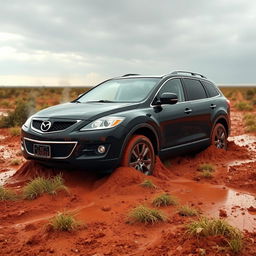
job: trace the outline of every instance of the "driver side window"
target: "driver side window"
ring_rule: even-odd
[[[170,93],[174,93],[176,94],[178,98],[178,102],[183,102],[184,100],[184,95],[182,85],[180,79],[170,79],[163,85],[159,92],[157,97],[160,98],[160,95],[166,92]]]

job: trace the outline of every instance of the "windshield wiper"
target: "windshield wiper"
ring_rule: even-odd
[[[87,101],[87,103],[95,102],[106,103],[113,103],[113,101],[107,100],[97,100],[93,101]]]

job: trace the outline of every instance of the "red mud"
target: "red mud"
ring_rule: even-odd
[[[133,224],[127,223],[127,215],[130,210],[140,204],[152,207],[152,199],[157,195],[163,193],[169,193],[179,198],[179,205],[188,204],[199,209],[206,216],[219,218],[219,214],[229,222],[244,231],[244,249],[240,255],[247,256],[256,255],[256,215],[254,210],[256,207],[255,162],[242,163],[247,160],[255,160],[255,152],[249,150],[248,146],[239,146],[230,141],[227,152],[210,147],[199,154],[174,158],[164,164],[157,158],[154,176],[147,177],[131,168],[119,167],[112,175],[101,178],[92,173],[54,169],[50,169],[31,162],[26,162],[8,181],[7,185],[19,192],[27,181],[38,176],[44,176],[49,177],[62,172],[66,184],[69,188],[69,193],[61,192],[55,196],[45,195],[32,201],[20,200],[13,202],[0,202],[0,255],[19,255],[23,256],[38,255],[72,255],[92,255],[96,256],[109,255],[143,255],[148,256],[159,255],[202,255],[204,248],[207,255],[232,255],[228,250],[220,251],[218,246],[227,246],[227,241],[222,237],[215,237],[199,239],[188,237],[185,233],[185,224],[196,218],[181,217],[177,213],[178,205],[160,208],[169,217],[167,222],[153,225]],[[50,229],[47,224],[50,218],[59,211],[67,211],[75,214],[76,218],[83,224],[78,230],[70,232],[56,232]],[[7,130],[1,130],[1,134],[7,137],[0,142],[7,149],[11,148],[12,155],[19,147],[19,137],[11,138]],[[209,163],[215,165],[215,171],[212,179],[199,178],[198,164]],[[153,181],[157,188],[153,189],[144,188],[139,185],[145,178]],[[9,159],[0,164],[2,171],[10,168]],[[229,167],[230,162],[243,161],[238,165]],[[238,129],[235,135],[240,135]],[[13,146],[9,147],[8,140]],[[228,186],[235,188],[231,190]]]

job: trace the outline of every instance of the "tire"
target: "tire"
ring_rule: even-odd
[[[214,128],[212,132],[211,140],[211,144],[214,145],[215,145],[216,148],[221,149],[227,150],[227,133],[225,128],[222,124],[218,123],[217,123]]]
[[[146,175],[152,175],[153,173],[154,168],[155,164],[155,154],[153,146],[150,140],[146,137],[142,135],[134,135],[127,144],[124,150],[123,157],[122,156],[121,166],[127,166],[132,167]]]

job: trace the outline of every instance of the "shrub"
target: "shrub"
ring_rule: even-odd
[[[198,210],[187,205],[182,205],[184,206],[181,206],[178,210],[179,215],[183,216],[187,216],[191,217],[193,216],[197,216],[199,215],[199,211]]]
[[[128,216],[129,219],[132,223],[137,222],[148,224],[153,224],[160,221],[166,221],[167,218],[165,214],[159,210],[146,207],[142,205],[139,205],[130,212]]]
[[[64,181],[61,175],[58,175],[54,177],[50,179],[49,179],[42,177],[35,178],[35,179],[31,181],[25,186],[23,190],[23,194],[25,199],[34,199],[41,195],[45,193],[52,194],[56,194],[57,192],[58,191],[63,190],[68,191],[68,188],[64,185]]]
[[[156,197],[155,198],[152,202],[153,205],[157,207],[173,205],[177,205],[178,203],[178,202],[177,198],[168,194],[162,194]]]
[[[17,196],[12,190],[7,189],[2,186],[0,186],[0,201],[14,200],[18,197]]]
[[[150,180],[147,179],[145,180],[140,184],[142,187],[150,188],[154,189],[158,187]]]
[[[63,213],[59,212],[51,219],[49,224],[53,227],[54,230],[61,231],[71,231],[77,228],[79,225],[78,221],[76,220],[75,219],[73,215],[67,213]]]
[[[20,126],[25,122],[29,115],[29,105],[24,103],[25,102],[19,102],[16,107],[14,111],[8,114],[10,115],[3,117],[2,118],[0,122],[0,128],[6,128],[11,127]]]
[[[249,103],[245,102],[239,102],[235,104],[235,106],[238,110],[243,111],[249,111],[253,110],[253,106]]]

